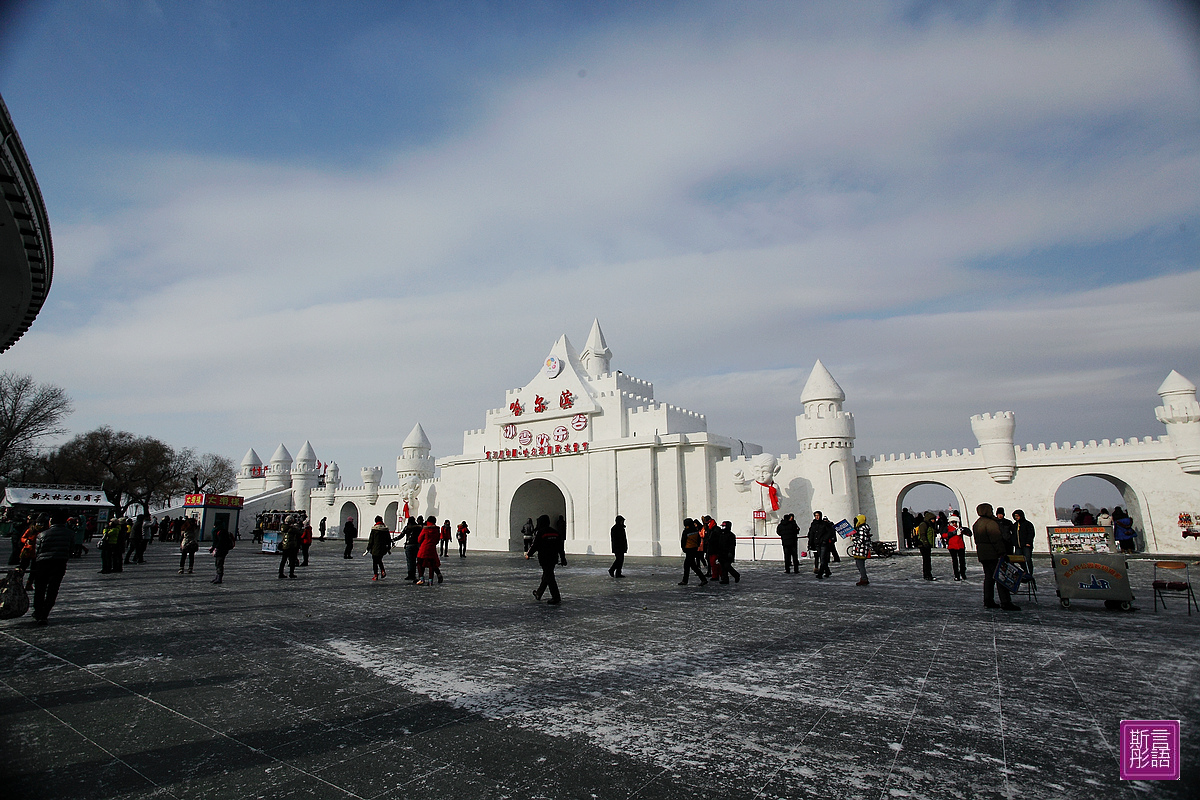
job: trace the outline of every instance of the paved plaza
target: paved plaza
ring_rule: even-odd
[[[576,557],[559,573],[565,601],[557,608],[533,601],[538,569],[515,555],[481,553],[444,559],[445,584],[424,588],[403,583],[402,554],[393,552],[386,581],[370,581],[370,558],[342,559],[340,542],[314,543],[312,561],[294,581],[275,578],[276,561],[243,542],[230,555],[225,585],[210,585],[211,557],[198,553],[196,575],[178,576],[175,545],[155,542],[143,564],[116,576],[99,575],[96,552],[72,562],[49,627],[33,627],[27,618],[0,623],[3,766],[0,782],[6,798],[718,798],[1195,798],[1200,782],[1200,615],[1188,616],[1181,602],[1153,614],[1148,562],[1131,569],[1139,612],[1109,612],[1096,602],[1059,608],[1048,569],[1039,571],[1042,600],[1015,614],[982,608],[978,563],[968,584],[953,583],[948,559],[934,562],[942,581],[922,582],[918,557],[870,561],[871,586],[855,587],[855,566],[844,559],[830,580],[783,574],[780,564],[743,562],[741,584],[677,587],[682,559],[628,559],[625,580],[610,580],[604,556]],[[1182,719],[1182,781],[1132,784],[1118,780],[1118,730],[1121,719]]]

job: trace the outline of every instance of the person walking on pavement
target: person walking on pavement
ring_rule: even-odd
[[[1002,584],[996,584],[995,575],[999,561],[1006,556],[1008,543],[1005,539],[1003,531],[993,514],[992,506],[986,502],[977,506],[978,518],[972,528],[978,558],[984,570],[983,590],[984,594],[984,607],[989,608],[996,608],[995,596],[997,589],[1000,597],[1000,609],[1011,611],[1020,611],[1020,607],[1012,603],[1011,596],[1007,588]]]
[[[120,560],[120,554],[118,550],[119,528],[119,521],[115,518],[110,518],[106,523],[102,531],[99,547],[100,551],[102,568],[99,574],[108,574],[114,571],[114,562]]]
[[[419,541],[422,525],[418,524],[416,519],[410,516],[407,520],[406,524],[401,533],[402,538],[407,570],[405,581],[415,583],[417,579],[416,571],[417,567],[417,555],[419,547]]]
[[[145,549],[144,536],[145,536],[144,515],[139,514],[133,522],[127,548],[124,559],[125,564],[133,563],[138,564],[144,563],[143,553]]]
[[[628,549],[628,544],[624,516],[617,515],[610,531],[611,551],[615,557],[613,562],[608,571],[611,577],[617,578],[624,577],[622,571],[625,554]]]
[[[964,535],[970,535],[970,531],[962,527],[961,521],[956,512],[952,512],[948,519],[947,528],[948,535],[947,548],[951,557],[954,576],[954,581],[962,581],[966,579],[965,555],[965,544]]]
[[[36,540],[36,555],[33,564],[33,583],[34,587],[33,616],[36,625],[48,625],[48,616],[56,601],[59,588],[63,579],[73,544],[73,537],[70,530],[66,525],[67,513],[66,509],[56,509],[51,515],[49,528],[39,533]]]
[[[299,543],[302,556],[302,561],[300,566],[308,566],[309,562],[309,550],[313,540],[311,525],[306,521],[300,535]]]
[[[357,534],[357,529],[354,523],[353,517],[347,519],[343,526],[343,535],[345,542],[344,559],[353,559],[352,551]]]
[[[731,526],[731,521],[723,521],[721,528],[714,528],[710,534],[717,549],[717,557],[720,568],[719,583],[728,584],[731,574],[736,584],[740,582],[740,573],[733,566],[735,558],[737,540]]]
[[[683,530],[681,534],[681,547],[685,557],[682,580],[677,584],[682,586],[688,584],[690,571],[694,571],[703,586],[708,582],[700,568],[699,561],[700,531],[698,523],[688,517],[684,522]]]
[[[464,520],[457,526],[456,535],[459,546],[459,558],[466,558],[467,541],[470,531],[466,521]]]
[[[415,585],[426,585],[424,578],[424,573],[427,568],[430,572],[428,583],[432,584],[435,573],[439,584],[443,582],[438,553],[441,533],[436,523],[436,518],[431,516],[426,521],[420,532],[417,559],[418,578]]]
[[[451,524],[448,517],[444,522],[440,532],[440,556],[443,558],[448,557],[448,547],[452,537]]]
[[[525,555],[526,560],[536,553],[542,570],[541,582],[533,595],[539,602],[548,589],[552,598],[547,603],[555,606],[562,601],[554,572],[556,565],[561,562],[561,566],[566,566],[565,547],[565,537],[561,531],[551,526],[549,515],[540,515],[534,530],[534,539]]]
[[[319,523],[319,537],[320,541],[325,541],[326,535],[327,517],[322,517]]]
[[[215,562],[216,576],[211,583],[222,584],[226,558],[229,552],[235,545],[235,538],[221,526],[214,531],[213,545],[210,549],[210,553],[215,555]]]
[[[532,544],[534,538],[535,528],[532,518],[527,518],[526,523],[522,526],[521,530],[523,546],[525,552],[528,552],[529,548]]]
[[[831,522],[824,518],[821,511],[814,511],[814,518],[810,525],[808,533],[808,545],[810,550],[814,555],[815,568],[813,573],[820,579],[831,576],[829,565],[830,550],[833,546],[836,530]]]
[[[292,579],[296,577],[295,570],[298,565],[298,553],[300,545],[299,538],[300,531],[295,517],[290,514],[281,526],[279,545],[278,549],[281,555],[278,578],[284,579],[284,568],[286,564],[289,573],[287,577]]]
[[[194,568],[194,558],[199,546],[198,538],[196,534],[196,530],[194,526],[188,526],[182,531],[180,539],[179,547],[181,555],[178,574],[184,574],[186,561],[187,571],[190,575]]]
[[[383,564],[383,558],[390,551],[391,541],[390,532],[381,516],[376,516],[374,524],[370,530],[365,555],[369,553],[372,557],[373,580],[377,581],[386,577],[386,570]]]
[[[790,574],[794,570],[796,574],[800,573],[798,550],[798,537],[800,533],[799,527],[795,520],[794,514],[789,513],[785,515],[777,527],[777,535],[780,537],[783,549],[785,564],[785,573]]]
[[[926,511],[917,529],[916,535],[917,543],[921,553],[922,561],[923,579],[927,581],[936,581],[937,579],[932,573],[931,555],[937,536],[936,517],[932,511]]]
[[[871,529],[864,515],[860,514],[855,517],[854,532],[851,542],[848,548],[848,554],[854,559],[860,575],[860,580],[855,584],[859,586],[869,585],[866,568],[866,561],[870,554],[872,534]]]

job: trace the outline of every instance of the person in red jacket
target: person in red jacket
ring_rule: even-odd
[[[424,572],[428,567],[430,574],[428,583],[432,583],[435,573],[440,584],[443,580],[438,555],[438,549],[441,538],[441,533],[435,517],[429,517],[421,531],[418,541],[417,559],[418,579],[416,585],[425,585]]]
[[[300,544],[303,560],[300,566],[308,566],[309,562],[309,549],[313,540],[312,529],[311,525],[306,521],[300,536]]]

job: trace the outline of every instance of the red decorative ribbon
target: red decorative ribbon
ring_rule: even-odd
[[[771,510],[775,511],[779,509],[778,492],[777,487],[772,484],[765,484],[756,480],[757,484],[767,489],[772,506]]]

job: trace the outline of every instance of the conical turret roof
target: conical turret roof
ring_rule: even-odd
[[[263,465],[260,458],[253,448],[250,448],[241,462],[241,466],[246,467],[258,467]]]
[[[599,323],[598,319],[594,319],[592,327],[585,345],[584,352],[604,357],[611,357],[612,354],[608,347]]]
[[[426,435],[420,423],[417,423],[402,444],[402,448],[415,448],[427,450],[431,450],[431,444]]]
[[[1179,393],[1192,393],[1196,391],[1196,386],[1177,371],[1173,369],[1156,392],[1161,396]]]
[[[315,462],[317,459],[316,455],[309,441],[306,439],[297,457],[297,461],[304,462]]]
[[[802,391],[801,398],[802,403],[818,401],[836,401],[840,402],[845,400],[845,394],[839,385],[822,362],[818,358]]]
[[[291,463],[293,460],[289,452],[284,445],[281,443],[272,457],[271,462],[272,464],[279,463]]]

